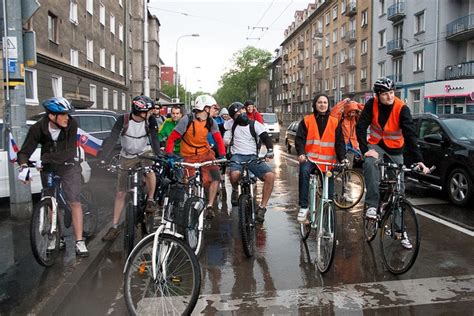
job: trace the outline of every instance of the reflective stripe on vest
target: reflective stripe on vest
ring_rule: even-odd
[[[338,120],[330,115],[322,137],[320,137],[318,128],[314,114],[312,114],[305,116],[304,121],[308,132],[305,147],[305,151],[308,157],[322,162],[335,163],[336,159],[335,141],[336,135],[336,129],[338,125]],[[325,171],[333,168],[326,166],[320,166],[321,171]]]
[[[388,119],[383,129],[381,127],[378,121],[379,115],[379,108],[378,99],[374,97],[373,110],[372,121],[370,127],[370,135],[368,141],[369,144],[378,144],[382,140],[387,147],[392,148],[401,148],[404,144],[404,140],[402,132],[399,123],[400,113],[402,109],[405,105],[399,98],[395,97],[394,104]]]

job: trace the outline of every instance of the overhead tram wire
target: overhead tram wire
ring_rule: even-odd
[[[275,0],[272,0],[272,2],[270,4],[263,13],[259,20],[257,22],[253,28],[252,26],[252,31],[248,36],[248,38],[250,38],[253,32],[256,28],[260,28],[258,26],[270,9],[274,3]]]
[[[272,22],[262,34],[261,33],[260,39],[261,39],[265,36],[268,31],[273,25],[286,11],[294,1],[295,0],[291,0],[288,4],[283,10]]]

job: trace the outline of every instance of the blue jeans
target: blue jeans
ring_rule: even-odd
[[[320,174],[321,173],[315,164],[307,160],[299,165],[299,206],[302,208],[308,208],[309,186],[310,174],[316,172]],[[329,198],[333,198],[334,188],[334,180],[332,176],[328,182],[329,186],[328,187],[328,194]],[[322,180],[322,174],[321,177]]]

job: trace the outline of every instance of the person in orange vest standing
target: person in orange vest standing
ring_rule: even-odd
[[[377,219],[377,209],[379,202],[379,184],[380,180],[378,168],[376,164],[379,158],[383,159],[384,155],[397,164],[403,164],[403,151],[405,146],[412,155],[420,168],[425,174],[430,171],[423,163],[423,158],[417,146],[416,134],[409,107],[401,100],[395,96],[395,84],[390,78],[381,78],[375,81],[373,88],[375,97],[368,100],[356,126],[356,133],[361,151],[364,156],[364,176],[367,189],[365,200],[366,207],[365,216],[371,219]],[[404,231],[402,239],[402,246],[408,249],[412,248],[411,242]],[[367,140],[367,130],[370,126],[370,132]],[[404,191],[403,179],[402,181],[402,191]]]
[[[299,164],[299,204],[300,208],[297,218],[298,222],[305,223],[309,211],[308,206],[309,184],[310,174],[317,170],[317,166],[307,159],[310,157],[323,162],[328,162],[345,161],[345,144],[341,126],[338,119],[330,115],[328,95],[320,94],[314,98],[312,105],[313,109],[313,113],[305,116],[299,125],[295,140],[295,147],[297,152]],[[328,191],[330,198],[333,194],[334,188],[333,178],[330,178]],[[321,170],[326,171],[325,166],[321,166]]]

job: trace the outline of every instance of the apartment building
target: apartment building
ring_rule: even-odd
[[[41,0],[41,6],[27,27],[36,32],[37,59],[37,65],[33,67],[25,67],[25,73],[27,116],[39,113],[44,110],[40,105],[42,100],[55,96],[60,96],[70,99],[75,107],[87,107],[122,111],[126,110],[128,105],[127,98],[128,85],[126,65],[127,56],[125,40],[125,31],[127,20],[127,8],[125,4],[126,0],[103,0],[65,1],[59,6],[57,1],[49,0]]]
[[[282,102],[282,81],[283,77],[282,64],[282,52],[279,48],[275,50],[276,53],[275,58],[269,68],[269,97],[268,112],[272,112],[277,114],[280,120],[282,118],[282,113],[286,111]]]

